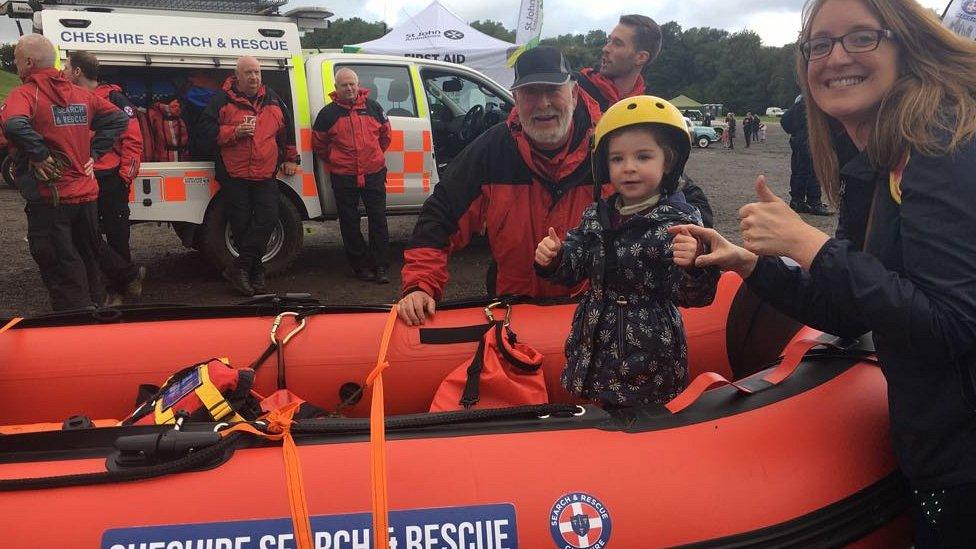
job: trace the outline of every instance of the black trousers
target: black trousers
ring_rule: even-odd
[[[41,277],[49,293],[52,309],[56,311],[90,307],[104,302],[104,293],[97,258],[98,242],[102,240],[98,230],[98,214],[96,201],[80,204],[61,204],[56,207],[44,202],[32,201],[25,208],[28,224],[28,237],[30,253],[38,265]]]
[[[98,204],[98,217],[100,230],[104,234],[109,246],[126,261],[131,262],[131,255],[129,246],[130,232],[130,225],[129,220],[130,212],[128,204],[129,188],[121,178],[116,170],[106,172],[100,172],[96,174],[99,187]]]
[[[106,239],[98,238],[97,258],[107,288],[120,294],[124,289],[126,284],[137,276],[137,267],[132,264],[129,245],[130,231],[128,197],[129,189],[115,170],[95,173],[99,185],[98,208],[99,229]]]
[[[331,180],[336,202],[341,234],[348,261],[354,270],[372,269],[378,267],[389,268],[389,236],[386,215],[386,178],[387,172],[385,168],[365,177],[365,187],[356,187],[356,177],[331,173]],[[364,204],[368,222],[368,248],[360,229],[359,203],[361,199]]]
[[[127,284],[135,279],[138,275],[138,267],[118,254],[104,239],[99,235],[96,252],[96,257],[106,289],[116,293],[123,293]]]
[[[250,271],[263,268],[261,260],[266,251],[269,239],[278,221],[278,210],[279,190],[275,179],[259,180],[250,180],[229,178],[221,182],[222,193],[227,201],[227,213],[232,233],[239,255],[234,262],[236,267]]]
[[[808,146],[805,142],[795,142],[791,139],[792,154],[791,159],[790,194],[794,202],[805,202],[809,204],[820,204],[822,195],[821,187],[815,175],[812,159]]]
[[[915,549],[959,549],[976,547],[976,484],[966,484],[940,490],[913,492],[914,504],[912,510],[915,533]]]

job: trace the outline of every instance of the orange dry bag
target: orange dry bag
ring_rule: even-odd
[[[543,357],[538,351],[523,343],[518,343],[515,335],[503,321],[492,321],[481,340],[474,356],[449,374],[439,387],[429,411],[436,412],[475,408],[500,408],[523,405],[543,404],[548,402],[548,394],[541,364]]]

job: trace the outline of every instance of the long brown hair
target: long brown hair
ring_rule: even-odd
[[[944,27],[932,12],[922,7],[914,0],[860,0],[879,19],[882,27],[892,31],[899,50],[898,78],[881,102],[866,150],[873,164],[883,170],[893,169],[908,151],[937,156],[950,154],[976,133],[976,42],[960,37]],[[807,77],[807,62],[797,49],[797,77],[806,98],[810,147],[816,174],[832,203],[839,203],[839,163],[834,147],[833,135],[839,127],[837,121],[822,111],[812,98]],[[805,6],[799,45],[810,38],[813,19],[828,0],[809,0]]]

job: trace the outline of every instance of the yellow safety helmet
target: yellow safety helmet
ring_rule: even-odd
[[[690,154],[691,146],[691,138],[684,117],[678,109],[668,101],[658,97],[644,95],[624,99],[611,106],[604,114],[596,126],[592,143],[592,151],[591,160],[595,187],[610,181],[606,150],[608,136],[621,128],[645,124],[652,124],[661,126],[669,137],[670,145],[675,149],[676,155],[674,165],[664,176],[661,183],[662,190],[669,194],[676,190],[678,181]]]

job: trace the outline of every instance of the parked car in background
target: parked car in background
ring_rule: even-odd
[[[686,116],[685,121],[692,139],[692,143],[701,148],[706,148],[712,143],[717,142],[720,138],[720,132],[716,131],[716,128],[703,126],[699,125]]]
[[[697,109],[686,109],[681,110],[682,114],[696,123],[700,125],[704,121],[704,116],[701,110]]]
[[[770,107],[766,109],[766,116],[774,116],[781,117],[785,113],[784,109],[777,107]]]

